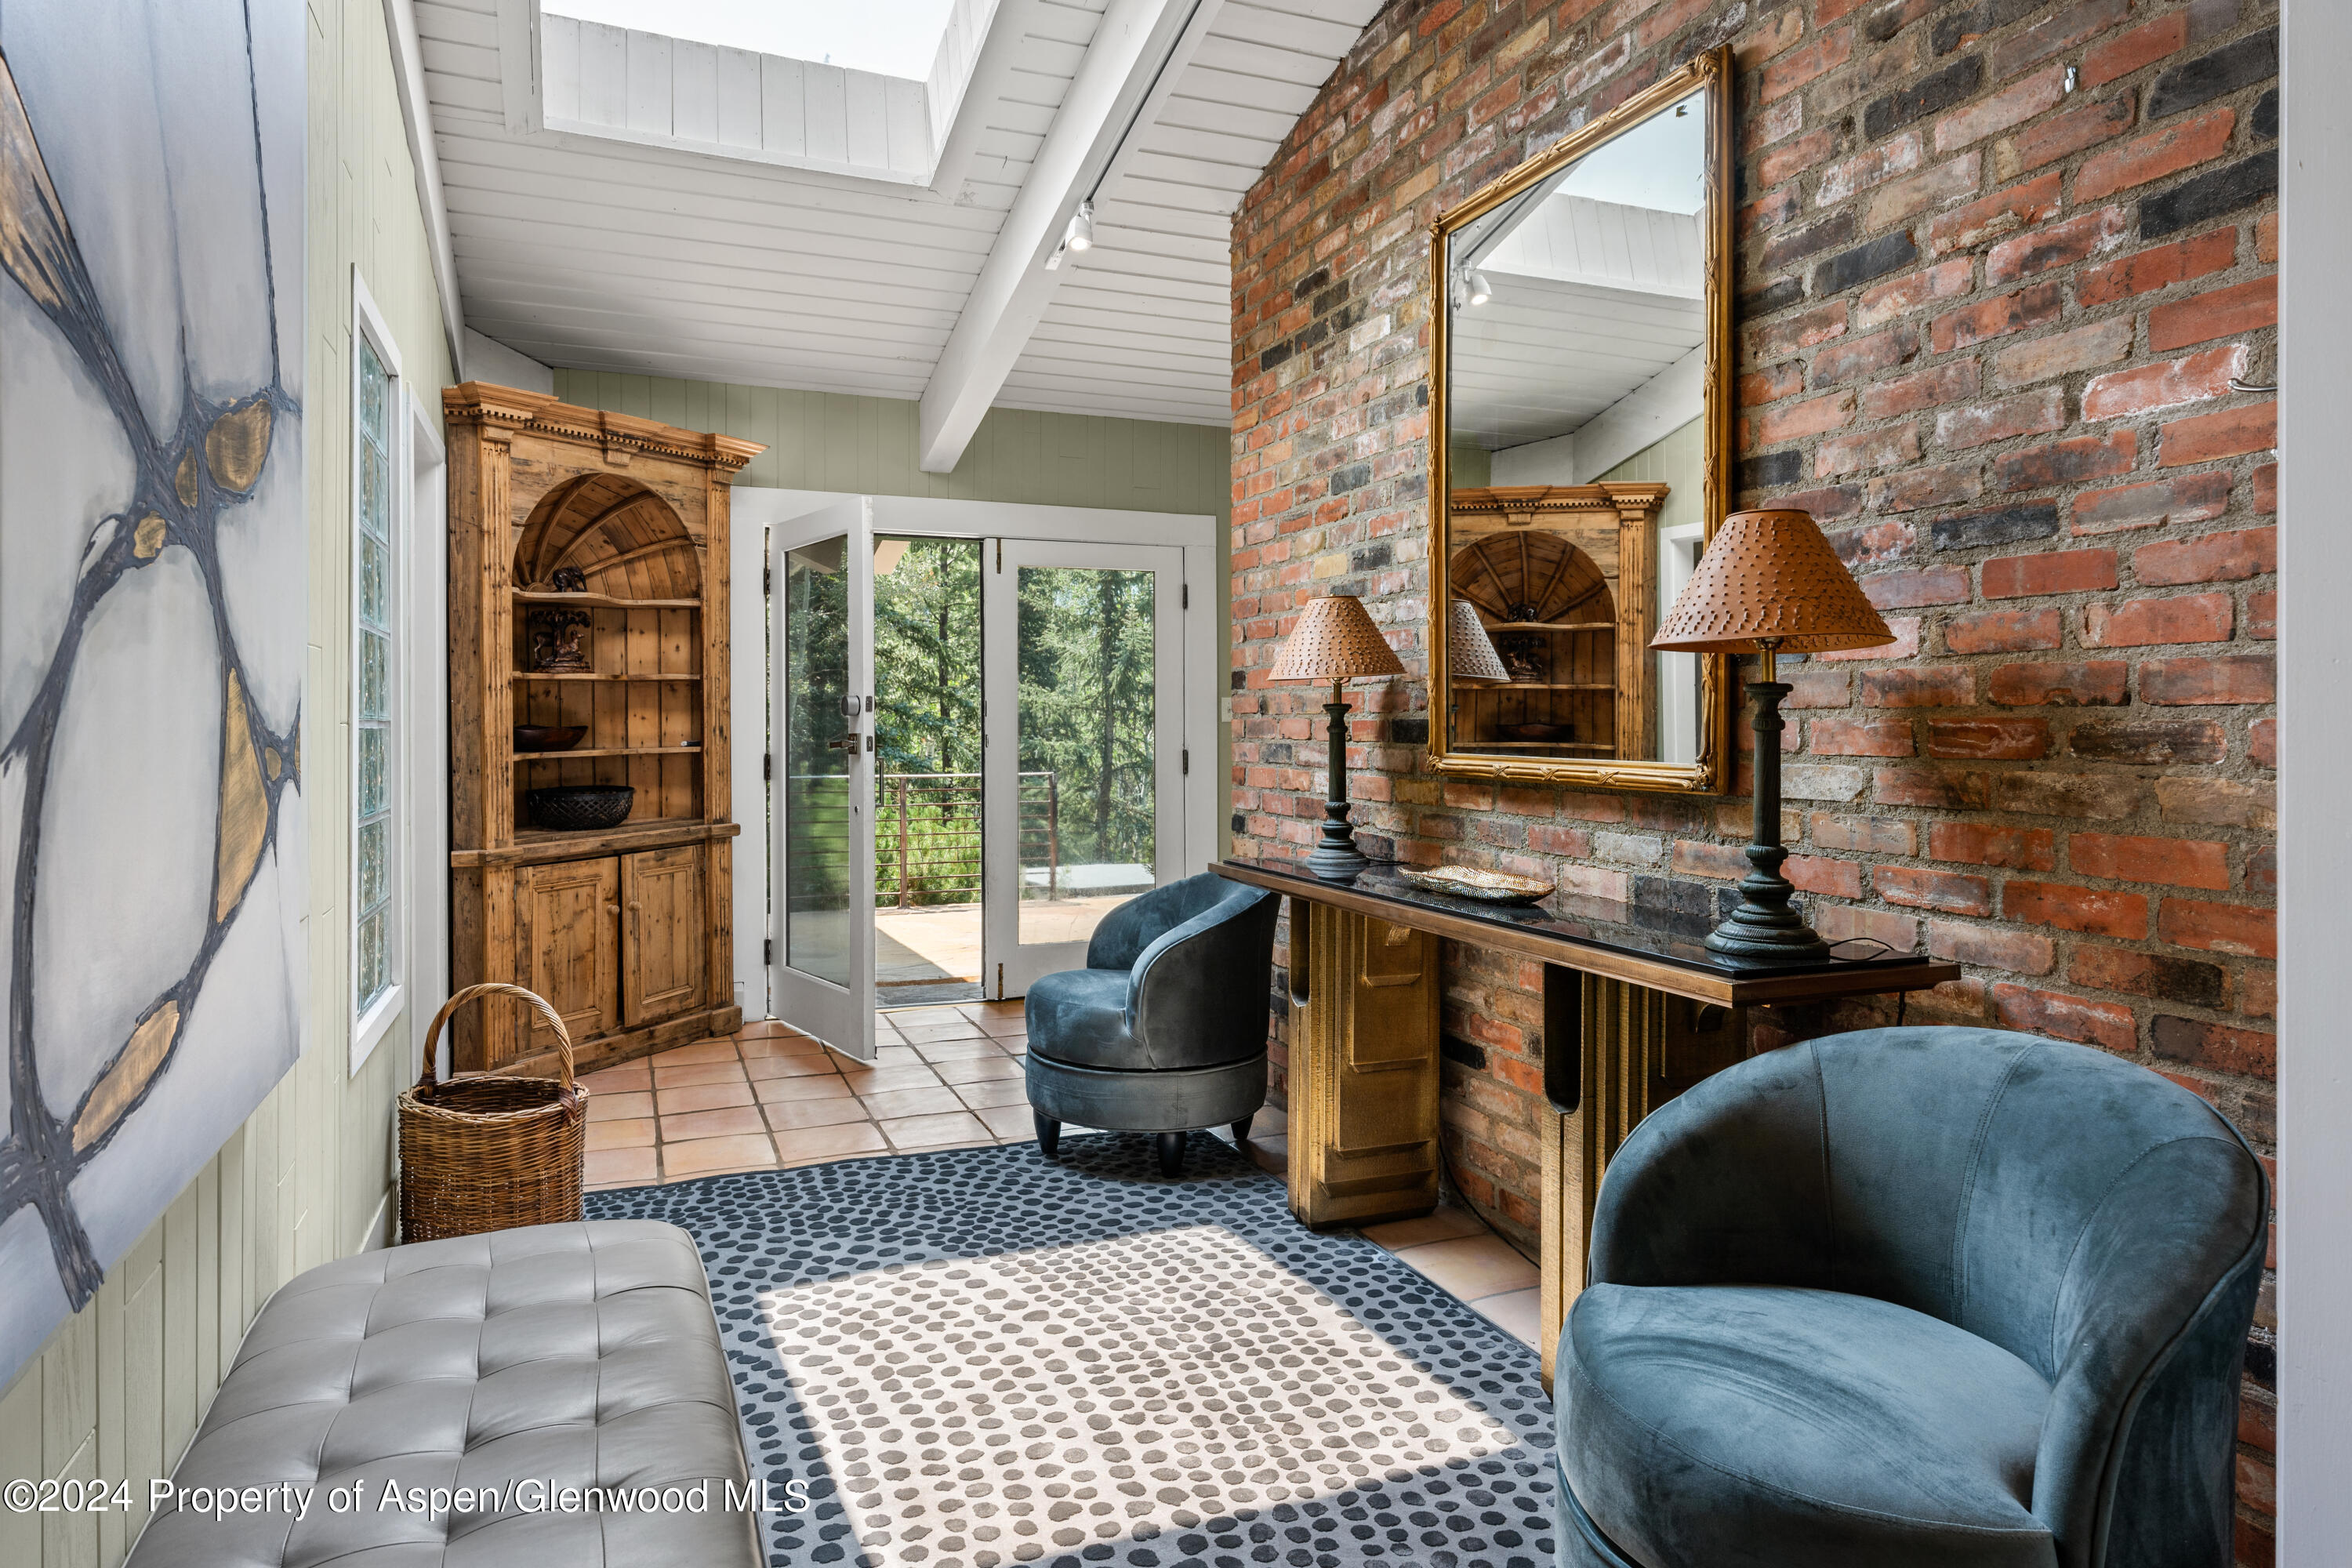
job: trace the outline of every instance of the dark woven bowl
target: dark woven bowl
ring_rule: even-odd
[[[526,724],[514,726],[515,750],[524,752],[541,752],[568,751],[577,745],[586,733],[586,727],[579,725],[561,726],[531,725]]]
[[[1545,742],[1564,741],[1572,739],[1574,732],[1573,725],[1541,723],[1523,723],[1502,726],[1499,732],[1506,740]]]
[[[627,818],[633,805],[635,787],[624,785],[572,785],[537,789],[528,792],[524,799],[530,820],[541,828],[557,831],[594,831],[615,827]]]

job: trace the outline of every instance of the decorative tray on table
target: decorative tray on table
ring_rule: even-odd
[[[1442,866],[1424,869],[1397,868],[1400,879],[1423,890],[1493,903],[1519,905],[1535,903],[1554,891],[1556,883],[1490,870],[1462,867]]]

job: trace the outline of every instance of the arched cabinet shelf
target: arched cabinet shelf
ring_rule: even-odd
[[[471,382],[443,394],[449,432],[453,984],[501,979],[530,987],[556,1005],[586,1069],[738,1027],[732,967],[727,571],[729,482],[759,446],[566,405],[546,396]],[[454,1047],[458,1070],[540,1070],[551,1061],[553,1032],[505,1008],[460,1012]],[[611,827],[581,830],[534,820],[531,792],[567,786],[628,786],[627,816]],[[525,727],[580,731],[565,750],[527,750]]]

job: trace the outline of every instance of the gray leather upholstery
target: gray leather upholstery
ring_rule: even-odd
[[[215,1518],[166,1501],[131,1553],[131,1568],[353,1565],[561,1564],[562,1568],[754,1568],[761,1561],[751,1514],[726,1507],[725,1482],[741,1489],[748,1475],[731,1387],[698,1256],[687,1233],[660,1222],[628,1220],[528,1227],[363,1253],[306,1272],[278,1290],[255,1321],[174,1479],[180,1488],[316,1488],[306,1519],[282,1508]],[[539,1510],[532,1494],[505,1497],[498,1508],[441,1516],[380,1507],[383,1488],[494,1488],[529,1479],[562,1488],[689,1489],[707,1481],[708,1507]],[[331,1508],[333,1490],[364,1481],[362,1507]]]
[[[1652,1115],[1618,1152],[1597,1198],[1588,1280],[1559,1341],[1558,1386],[1565,1563],[1659,1568],[1906,1563],[2033,1568],[2218,1568],[2230,1561],[2233,1437],[2241,1363],[2264,1247],[2269,1197],[2261,1166],[2234,1129],[2205,1102],[2153,1073],[2086,1047],[1984,1029],[1868,1030],[1789,1047],[1719,1073]]]
[[[1205,872],[1153,890],[1119,906],[1101,920],[1089,944],[1087,968],[1045,975],[1031,986],[1025,1002],[1028,1099],[1040,1115],[1052,1121],[1124,1131],[1184,1131],[1247,1120],[1265,1101],[1267,1009],[1277,895]]]

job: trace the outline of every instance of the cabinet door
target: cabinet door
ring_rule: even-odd
[[[517,918],[520,952],[527,956],[529,987],[549,1001],[561,1016],[576,1046],[619,1027],[619,862],[607,858],[526,867],[518,877]],[[556,1049],[554,1032],[534,1012],[524,1050],[534,1053]]]
[[[631,854],[622,858],[624,927],[622,1001],[626,1023],[631,1026],[692,1009],[703,1001],[707,942],[701,846],[691,846]]]

